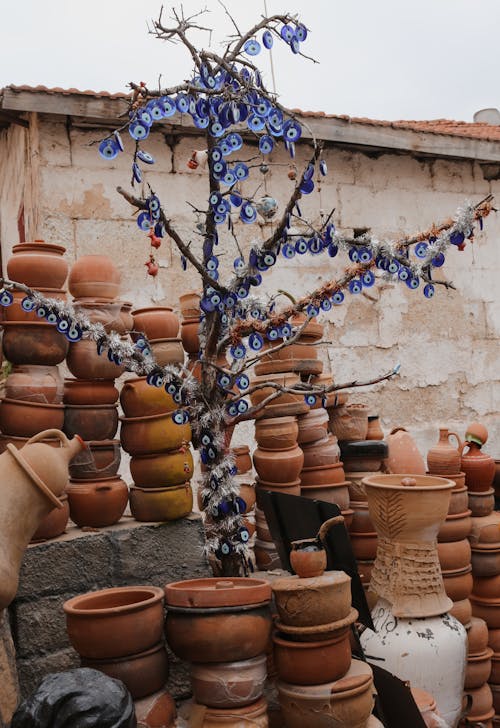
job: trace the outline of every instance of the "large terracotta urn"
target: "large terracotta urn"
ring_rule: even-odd
[[[24,242],[13,247],[13,254],[7,263],[7,275],[11,280],[20,282],[30,287],[37,289],[44,288],[61,289],[66,279],[68,271],[68,263],[63,257],[66,249],[58,245],[46,243],[42,240],[36,240],[32,242]]]

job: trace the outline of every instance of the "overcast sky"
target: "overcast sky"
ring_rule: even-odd
[[[297,12],[311,31],[303,49],[319,61],[319,66],[292,54],[282,43],[275,43],[273,50],[277,89],[285,106],[382,119],[418,119],[449,118],[471,120],[476,109],[500,106],[499,70],[500,46],[500,0],[288,0],[267,0],[268,13]],[[128,80],[143,80],[154,86],[161,72],[163,84],[172,85],[184,79],[192,68],[184,49],[155,40],[147,31],[147,20],[158,15],[161,0],[3,0],[0,30],[0,87],[10,83],[69,87],[98,90],[125,91]],[[193,38],[200,45],[220,48],[220,40],[234,30],[216,0],[184,0],[185,13],[207,6],[211,11],[201,21],[214,29],[211,41],[207,32]],[[226,0],[226,4],[243,31],[259,21],[264,9],[264,0]],[[256,60],[270,85],[269,51],[263,50]],[[165,3],[167,9],[180,3]]]

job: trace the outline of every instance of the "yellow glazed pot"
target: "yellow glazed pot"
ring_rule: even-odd
[[[142,417],[121,418],[121,440],[122,448],[132,456],[164,452],[177,449],[191,439],[191,428],[189,424],[179,425],[174,422],[172,414],[159,414]]]
[[[178,408],[171,395],[166,392],[164,387],[156,387],[148,384],[145,377],[128,379],[123,386],[120,395],[120,401],[125,417],[130,418],[141,417],[158,414],[165,414]]]
[[[176,520],[187,515],[191,512],[193,503],[193,496],[191,487],[189,483],[166,488],[143,489],[135,487],[130,487],[130,507],[132,515],[136,520],[145,522],[166,521]]]
[[[187,445],[174,451],[158,454],[132,457],[130,464],[131,475],[135,485],[144,488],[155,488],[183,484],[192,477],[194,467],[192,453]]]

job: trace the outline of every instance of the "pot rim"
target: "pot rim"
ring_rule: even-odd
[[[338,469],[344,466],[342,461],[337,461],[339,462],[323,465],[317,466],[303,467],[302,470],[308,472],[321,471],[329,469]]]
[[[114,389],[115,387],[114,380],[92,379],[83,379],[72,377],[65,377],[63,381],[64,381],[64,386],[71,386],[77,384],[82,384],[86,385],[90,384],[96,386],[109,387],[111,384]]]
[[[493,652],[492,648],[488,647],[481,653],[469,653],[467,657],[467,662],[479,662],[488,660],[493,659],[494,652]],[[500,685],[499,688],[500,690]]]
[[[259,446],[256,449],[253,454],[255,455],[256,450],[258,450],[266,452],[274,452],[272,453],[281,452],[287,452],[292,450],[296,450],[299,447],[297,443],[296,443],[291,446],[286,447],[279,450],[272,449]]]
[[[196,607],[180,606],[176,606],[166,603],[167,618],[169,613],[178,614],[189,616],[200,616],[207,615],[209,616],[221,613],[247,612],[255,610],[259,610],[264,608],[271,604],[271,600],[267,600],[250,604],[235,604],[227,606]]]
[[[80,484],[91,484],[104,481],[108,482],[112,480],[118,480],[126,484],[122,477],[117,474],[115,475],[99,477],[88,479],[69,478],[69,484],[73,483]]]
[[[173,312],[173,307],[167,306],[150,306],[131,311],[133,316],[139,315],[144,313],[155,312],[168,311]]]
[[[82,659],[86,664],[91,663],[94,665],[119,664],[131,662],[145,658],[162,651],[166,651],[166,642],[162,640],[149,649],[136,653],[131,654],[116,658],[105,658],[97,659],[83,657]]]
[[[163,601],[164,597],[163,590],[159,587],[146,585],[144,586],[135,586],[115,587],[99,590],[76,596],[66,601],[63,605],[64,612],[68,615],[77,616],[100,617],[106,617],[118,614],[124,614],[141,610],[144,608]],[[140,593],[149,592],[150,596],[140,601],[113,607],[83,609],[76,606],[83,601],[90,600],[97,595],[100,596],[107,593],[117,593],[124,594],[128,592],[135,593]]]
[[[94,410],[109,409],[118,410],[117,404],[115,403],[113,404],[102,404],[96,405],[92,404],[90,405],[68,404],[62,405],[67,409],[90,410]]]
[[[291,639],[286,639],[278,635],[282,634],[279,630],[275,630],[272,635],[273,643],[281,647],[300,650],[313,649],[320,647],[328,647],[343,641],[349,632],[350,626],[346,625],[335,632],[335,636],[327,639],[307,642],[306,641],[302,642]]]
[[[469,496],[473,496],[475,498],[491,498],[491,496],[495,494],[495,490],[496,489],[492,488],[491,489],[484,491],[468,491]]]
[[[306,686],[297,685],[278,680],[276,684],[279,690],[280,686],[283,686],[285,694],[291,694],[298,698],[309,699],[314,699],[318,696],[325,697],[328,693],[348,698],[366,690],[373,681],[373,674],[368,663],[363,662],[363,667],[358,667],[357,663],[362,661],[357,659],[353,659],[349,671],[340,679],[320,685]],[[348,674],[353,672],[353,668],[359,674]],[[354,685],[352,681],[356,681]]]
[[[455,487],[455,483],[449,479],[437,476],[433,476],[413,474],[384,474],[363,478],[363,486],[391,491],[408,492],[420,492],[420,493],[432,491],[450,491]],[[389,480],[401,479],[410,478],[415,479],[416,484],[412,486],[406,486],[396,482],[390,484]],[[425,484],[428,480],[440,481],[434,484]]]
[[[472,514],[472,510],[468,509],[458,514],[453,514],[447,515],[445,520],[442,525],[446,523],[448,521],[453,521],[457,520],[461,518],[465,519],[466,518],[470,518]]]
[[[445,570],[441,570],[443,577],[452,578],[456,577],[460,577],[467,574],[472,572],[472,565],[468,563],[468,565],[459,569]],[[452,543],[457,543],[456,541]]]
[[[173,492],[177,490],[186,489],[187,487],[191,487],[191,481],[187,481],[180,484],[170,486],[166,486],[154,488],[145,488],[134,485],[129,486],[129,491],[138,491],[145,494],[152,494],[164,492],[164,491]]]
[[[302,578],[295,575],[288,577],[282,577],[275,580],[272,585],[272,589],[280,594],[285,594],[291,591],[294,592],[298,589],[302,592],[309,587],[319,588],[324,587],[331,587],[338,589],[343,585],[351,584],[351,577],[343,571],[333,570],[331,571],[326,571],[321,575],[316,577]]]
[[[257,666],[264,665],[267,663],[267,655],[264,654],[245,660],[234,661],[221,663],[213,663],[201,662],[191,663],[190,667],[191,669],[191,674],[195,673],[197,668],[208,669],[212,670],[217,669],[223,672],[230,670],[243,670],[246,668],[253,668]]]
[[[257,487],[260,487],[265,490],[266,486],[277,487],[293,487],[298,486],[302,488],[300,478],[293,481],[289,481],[284,483],[270,481],[266,481],[262,480],[256,475],[255,481]]]
[[[223,599],[227,608],[229,602],[232,606],[249,605],[264,603],[269,603],[272,595],[271,586],[268,580],[251,577],[234,577],[228,578],[207,577],[167,583],[164,589],[167,607],[178,607],[184,609],[215,607],[220,609],[220,603]]]
[[[13,253],[17,253],[30,248],[38,249],[42,247],[47,251],[52,251],[58,254],[63,255],[66,251],[66,247],[52,243],[48,243],[43,240],[36,240],[34,241],[28,241],[21,243],[15,244],[12,249]]]
[[[27,400],[22,400],[4,397],[0,399],[1,404],[6,403],[10,405],[25,406],[31,407],[46,408],[50,408],[58,410],[63,409],[67,406],[63,404],[44,403]]]
[[[121,422],[135,424],[133,423],[138,423],[144,421],[150,421],[157,420],[163,418],[167,418],[172,419],[174,412],[170,412],[168,413],[163,413],[129,418],[131,417],[120,416],[119,419]]]
[[[131,460],[141,460],[152,459],[156,460],[163,456],[171,456],[179,454],[185,454],[188,450],[192,456],[191,448],[184,445],[174,449],[165,451],[158,453],[144,453],[137,455],[131,455]]]
[[[278,631],[285,634],[296,635],[328,634],[330,632],[335,632],[351,625],[358,619],[358,612],[355,608],[351,607],[347,616],[339,620],[333,622],[307,627],[298,627],[285,624],[276,618],[275,621],[275,626]]]
[[[173,342],[180,344],[182,347],[182,339],[179,337],[171,337],[167,338],[149,339],[149,343],[152,344],[156,344],[168,342],[170,343]]]
[[[332,484],[304,485],[301,484],[301,488],[305,490],[312,489],[331,489],[339,487],[344,487],[350,485],[352,481],[340,481],[342,482]]]

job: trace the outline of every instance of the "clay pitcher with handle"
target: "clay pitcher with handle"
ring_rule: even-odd
[[[0,609],[6,608],[15,596],[17,589],[20,566],[26,548],[43,518],[55,507],[60,508],[64,507],[59,498],[65,489],[68,481],[68,467],[71,460],[86,444],[77,436],[70,441],[61,431],[51,429],[39,433],[33,437],[18,451],[10,442],[0,458],[0,557]],[[61,445],[58,449],[39,441],[45,438],[59,438]]]
[[[324,522],[320,528],[316,537],[312,538],[293,541],[291,543],[290,562],[293,569],[300,578],[309,578],[321,576],[326,568],[327,564],[327,556],[324,543],[328,532],[331,527],[338,524],[344,523],[344,517],[340,515],[331,518]]]
[[[461,472],[461,453],[463,445],[458,434],[449,430],[448,428],[439,428],[439,439],[436,445],[429,450],[427,457],[428,473],[444,477],[457,474]],[[449,440],[450,436],[456,438],[458,447],[454,447]]]

